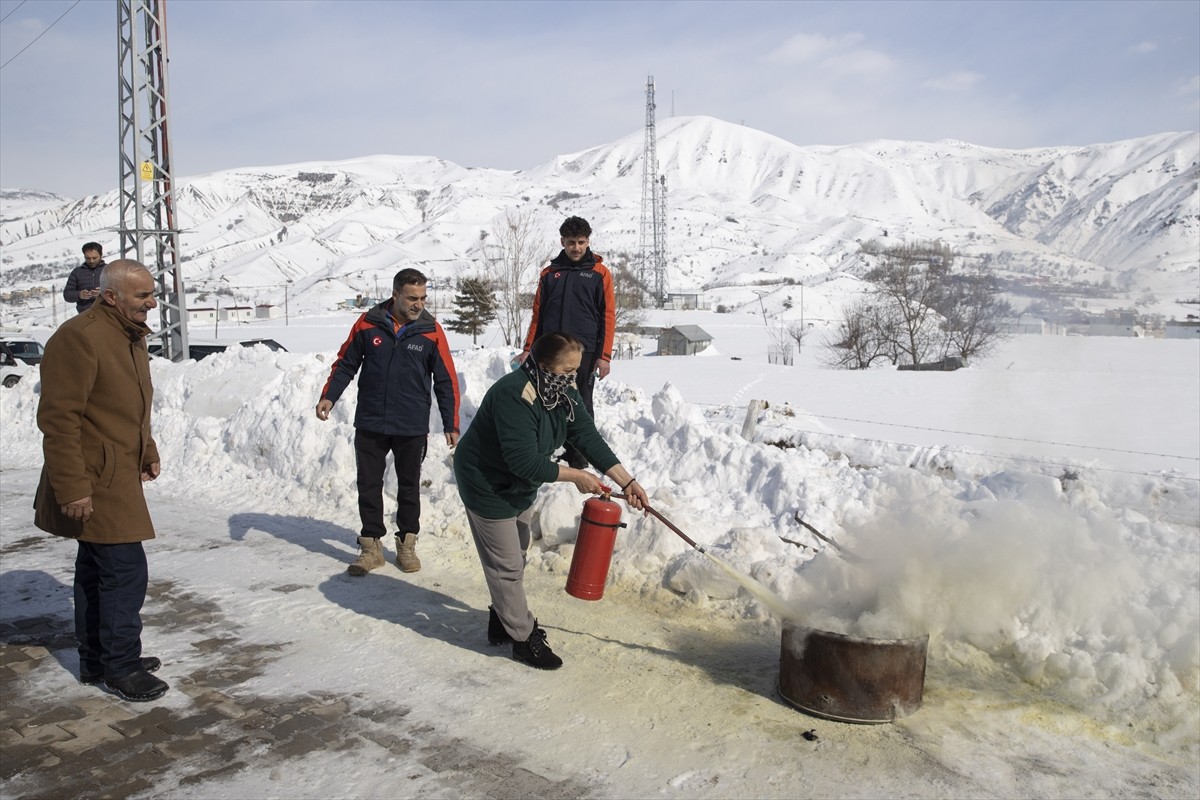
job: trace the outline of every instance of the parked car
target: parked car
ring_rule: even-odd
[[[10,388],[16,385],[25,376],[34,374],[37,370],[37,368],[19,362],[14,364],[4,363],[0,365],[0,385],[6,388]]]
[[[0,338],[0,361],[6,364],[19,363],[36,366],[41,362],[44,352],[43,346],[32,338],[4,336]]]
[[[276,341],[269,338],[257,338],[231,342],[219,342],[189,339],[189,358],[198,361],[213,354],[223,352],[230,347],[251,347],[257,345],[262,345],[273,351],[280,351],[287,352],[286,348]],[[155,339],[148,344],[149,353],[154,356],[161,356],[162,352],[161,340]]]

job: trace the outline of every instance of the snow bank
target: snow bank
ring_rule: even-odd
[[[1112,473],[1097,479],[1044,474],[932,449],[913,457],[865,444],[853,453],[744,441],[740,422],[707,415],[668,384],[652,395],[610,380],[597,386],[600,427],[616,453],[647,488],[655,508],[724,563],[753,577],[788,603],[799,621],[819,628],[881,638],[931,633],[930,670],[950,675],[1006,669],[1062,701],[1106,719],[1134,715],[1154,728],[1161,746],[1200,748],[1200,603],[1195,482]],[[154,362],[155,428],[165,471],[151,492],[172,492],[218,505],[228,498],[250,499],[265,508],[318,519],[355,518],[352,388],[324,423],[312,411],[331,364],[329,356],[272,352],[261,348],[231,350],[197,363]],[[723,615],[777,625],[769,607],[652,517],[627,515],[611,571],[611,591],[672,592]],[[565,573],[583,499],[568,485],[555,485],[540,494],[531,567]],[[443,437],[433,435],[425,467],[425,534],[468,539]],[[26,382],[1,393],[3,468],[38,467],[37,384]],[[509,370],[510,350],[474,350],[457,353],[464,427],[492,382]],[[799,516],[863,561],[844,558],[796,522]],[[441,432],[435,409],[431,430]]]

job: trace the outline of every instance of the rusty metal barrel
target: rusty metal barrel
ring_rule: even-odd
[[[817,717],[856,724],[882,724],[915,712],[922,705],[928,636],[903,639],[874,639],[821,631],[785,622],[782,634],[779,692],[786,701],[801,711]]]

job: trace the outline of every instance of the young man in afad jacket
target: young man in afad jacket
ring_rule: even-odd
[[[593,391],[596,378],[605,379],[610,372],[616,317],[615,294],[612,274],[599,255],[590,250],[591,226],[585,219],[572,215],[559,228],[562,250],[540,273],[535,294],[530,325],[519,361],[524,362],[536,340],[549,333],[567,333],[584,344],[584,352],[576,377],[576,385],[588,414],[594,418]],[[569,444],[561,457],[574,469],[586,468],[588,461]]]
[[[361,315],[341,348],[316,406],[316,416],[323,421],[358,372],[358,400],[354,423],[361,535],[357,539],[361,552],[347,571],[358,577],[385,564],[381,539],[387,534],[383,514],[383,487],[387,453],[392,453],[398,484],[396,523],[397,564],[403,572],[416,572],[421,565],[414,549],[420,529],[420,478],[428,434],[432,392],[436,396],[447,446],[453,448],[458,442],[459,396],[457,374],[442,326],[425,310],[427,277],[416,269],[402,269],[394,277],[392,297]]]

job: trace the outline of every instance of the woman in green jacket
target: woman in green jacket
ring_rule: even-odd
[[[488,638],[492,645],[512,642],[514,659],[541,669],[557,669],[563,662],[547,645],[546,635],[528,608],[522,580],[531,533],[532,508],[539,486],[552,482],[572,482],[582,494],[601,494],[604,485],[593,473],[557,464],[550,456],[565,443],[570,443],[623,491],[631,508],[642,510],[649,505],[645,490],[624,468],[601,437],[573,382],[583,354],[583,344],[567,333],[549,333],[537,339],[522,367],[498,380],[486,394],[468,430],[462,435],[454,454],[454,473],[491,596]]]

